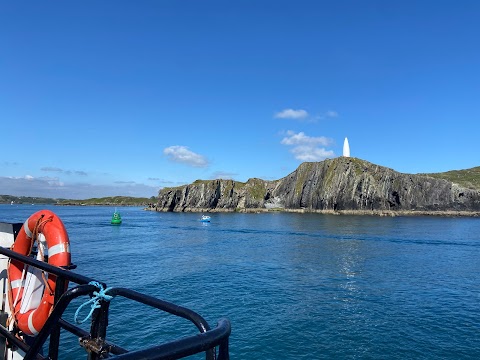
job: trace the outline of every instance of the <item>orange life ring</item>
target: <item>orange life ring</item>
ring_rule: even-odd
[[[39,242],[42,235],[45,239],[48,250],[48,263],[55,266],[69,266],[71,262],[70,248],[69,239],[63,223],[54,213],[48,210],[41,210],[30,216],[25,222],[15,240],[12,250],[22,255],[29,256],[31,252],[34,238],[37,237]],[[41,330],[53,308],[55,287],[56,283],[56,276],[49,274],[40,304],[37,308],[28,311],[24,313],[20,313],[21,303],[18,299],[22,298],[24,290],[23,277],[24,264],[20,261],[12,259],[8,267],[8,275],[10,287],[9,293],[10,307],[16,321],[18,328],[26,334],[31,335],[36,335]],[[12,302],[17,299],[16,303]]]

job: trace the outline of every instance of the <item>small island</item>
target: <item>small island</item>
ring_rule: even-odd
[[[278,180],[270,181],[254,178],[250,179],[245,183],[232,180],[197,180],[192,184],[160,190],[157,202],[146,209],[154,211],[173,212],[266,212],[271,211],[304,212],[339,214],[364,214],[385,216],[408,215],[480,216],[480,167],[464,170],[463,174],[475,174],[465,182],[451,182],[452,172],[440,174],[406,174],[356,158],[344,156],[319,162],[304,162],[292,173]]]

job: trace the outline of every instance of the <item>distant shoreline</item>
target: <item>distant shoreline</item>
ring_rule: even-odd
[[[45,205],[68,206],[140,206],[138,207],[147,206],[152,206],[155,201],[155,197],[147,198],[141,198],[125,196],[114,196],[98,198],[80,199],[65,199],[53,198],[31,197],[22,196],[0,195],[0,204],[10,204],[17,205],[21,204],[30,205]]]
[[[65,203],[67,204],[59,203],[16,203],[12,204],[3,202],[0,205],[10,205],[14,206],[18,205],[22,205],[47,206],[94,206],[115,207],[145,207],[146,204],[142,203],[143,204],[124,204],[118,203],[104,204],[96,204],[74,203]]]
[[[128,204],[114,203],[102,204],[104,203],[98,204],[76,203],[71,203],[63,204],[57,203],[59,204],[54,204],[52,205],[59,206],[96,206],[115,207],[120,207],[118,206],[125,207],[145,207],[146,204]]]

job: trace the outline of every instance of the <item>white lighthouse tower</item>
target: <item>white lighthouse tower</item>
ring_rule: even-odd
[[[350,149],[348,141],[348,138],[345,138],[343,148],[343,157],[350,157]]]

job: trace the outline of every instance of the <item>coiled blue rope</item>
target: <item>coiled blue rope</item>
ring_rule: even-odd
[[[94,295],[91,299],[79,306],[74,315],[74,320],[77,324],[81,324],[88,320],[92,315],[94,310],[101,307],[100,300],[110,301],[114,297],[106,294],[106,292],[112,288],[108,288],[104,289],[100,282],[92,281],[88,284],[94,286],[100,289],[99,291],[94,291],[93,294]],[[88,304],[92,304],[89,314],[82,320],[78,320],[78,315],[81,309]]]

